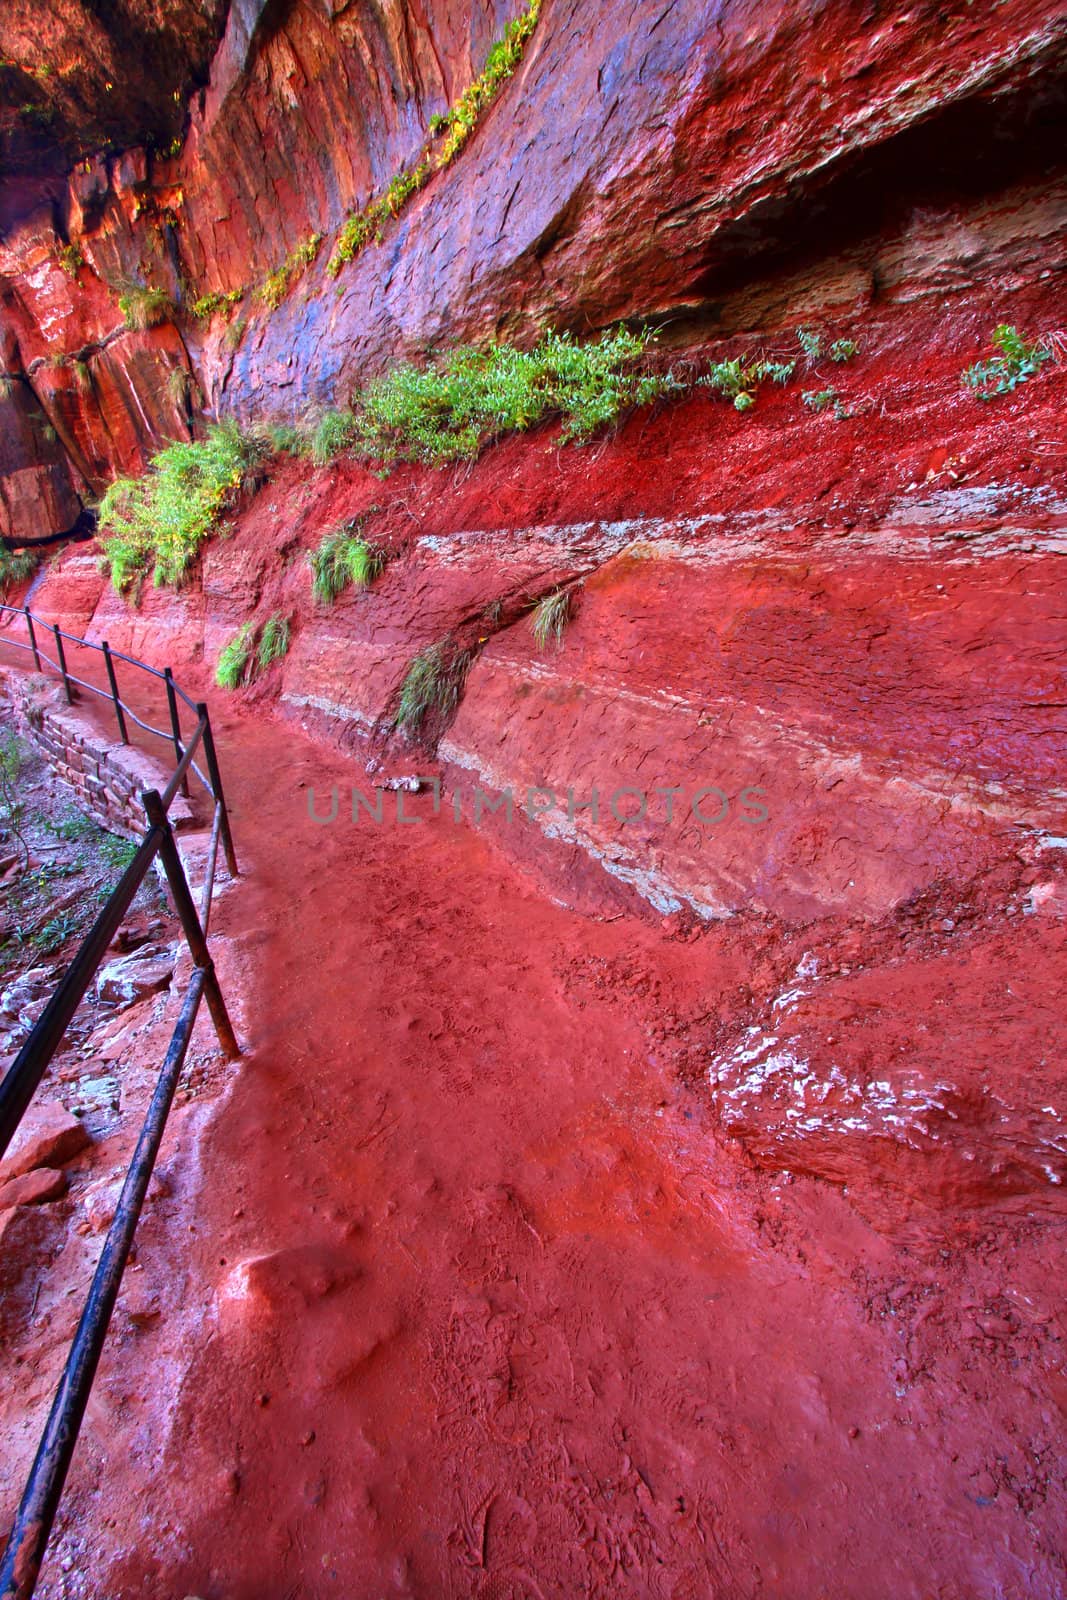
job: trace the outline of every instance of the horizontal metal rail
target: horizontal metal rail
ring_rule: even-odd
[[[160,832],[155,826],[147,831],[134,857],[67,968],[43,1012],[0,1083],[0,1159],[5,1152],[47,1068],[94,977],[126,913],[160,848]]]
[[[0,1600],[29,1600],[34,1591],[134,1235],[201,1000],[206,999],[221,1048],[232,1059],[240,1053],[206,939],[220,841],[232,878],[238,872],[207,705],[192,701],[166,673],[54,629],[59,665],[68,697],[73,683],[114,702],[121,738],[126,742],[125,719],[172,742],[177,762],[162,794],[150,790],[141,795],[148,827],[132,859],[61,978],[44,1011],[0,1083],[0,1157],[7,1148],[143,880],[159,857],[194,965],[193,972],[82,1315],[0,1567]],[[194,903],[167,811],[192,770],[214,802],[206,874],[199,910]],[[148,728],[118,696],[113,661],[121,659],[165,681],[172,721],[170,733]],[[59,638],[102,651],[111,695],[69,676]],[[51,627],[24,609],[30,643],[0,638],[32,653],[39,671],[43,658],[34,627]],[[187,742],[181,733],[176,705],[179,698],[196,714],[196,727]],[[207,776],[192,759],[202,746]]]
[[[165,670],[154,668],[139,659],[110,648],[106,643],[97,643],[62,630],[38,617],[26,607],[14,607],[0,602],[0,616],[5,613],[14,617],[27,617],[54,635],[58,633],[59,638],[102,654],[107,651],[114,660],[122,661],[139,670],[162,681],[166,676]],[[191,711],[195,711],[197,707],[191,697],[175,683],[175,691]],[[20,648],[28,648],[17,641],[9,640]]]
[[[157,669],[109,646],[107,640],[97,643],[69,633],[31,611],[28,606],[16,607],[0,603],[0,615],[24,620],[27,631],[27,642],[11,636],[9,628],[0,629],[0,643],[32,655],[38,672],[47,665],[59,676],[69,703],[74,687],[112,704],[121,742],[129,744],[127,723],[131,723],[149,736],[165,740],[172,747],[176,760],[176,769],[165,790],[165,805],[169,805],[177,791],[188,794],[188,773],[193,773],[214,804],[222,803],[222,840],[230,874],[237,876],[236,860],[217,762],[214,758],[207,705],[196,701],[175,681],[171,668]],[[119,694],[115,663],[120,661],[158,681],[164,686],[171,726],[168,730],[146,722]],[[102,655],[108,682],[106,690],[70,672],[62,646],[63,641]],[[188,741],[180,725],[179,700],[196,718],[196,728]],[[58,657],[54,660],[41,646],[38,630],[53,636]],[[202,740],[207,769],[206,773],[191,757]]]

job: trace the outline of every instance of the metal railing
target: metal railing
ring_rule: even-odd
[[[112,703],[122,743],[129,743],[127,721],[173,745],[176,765],[164,790],[142,793],[147,828],[135,854],[64,974],[46,1007],[0,1084],[0,1153],[2,1157],[145,876],[159,856],[194,965],[182,1005],[47,1422],[0,1566],[0,1600],[28,1600],[34,1591],[134,1235],[202,998],[206,999],[220,1045],[231,1060],[240,1053],[206,940],[221,842],[230,876],[237,877],[237,866],[207,706],[191,700],[174,681],[169,668],[162,672],[119,652],[72,635],[22,609],[2,605],[0,611],[25,617],[28,643],[0,634],[0,641],[31,653],[38,672],[47,664],[60,675],[69,704],[74,686]],[[188,772],[194,772],[213,804],[213,818],[200,906],[195,905],[167,812],[177,792],[188,793]],[[145,722],[119,697],[114,662],[123,662],[164,682],[171,725],[168,731]],[[63,641],[102,653],[109,685],[108,692],[69,674]],[[180,725],[179,699],[196,715],[196,727],[187,739]],[[57,652],[53,661],[41,648],[37,630],[51,635]],[[202,747],[206,774],[193,759]]]

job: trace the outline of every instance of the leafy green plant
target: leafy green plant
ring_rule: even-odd
[[[69,809],[58,821],[47,824],[54,836],[67,842],[80,842],[95,838],[100,830],[94,822],[82,813],[74,809]]]
[[[76,279],[80,270],[87,264],[84,255],[77,242],[71,242],[57,249],[57,259],[62,270],[72,279]]]
[[[362,538],[360,534],[365,518],[352,520],[326,533],[315,551],[309,553],[308,559],[312,572],[312,586],[315,599],[325,604],[332,604],[348,586],[364,590],[381,574],[386,563],[385,552]]]
[[[566,590],[560,589],[542,598],[536,606],[531,619],[531,625],[538,648],[543,651],[554,637],[557,648],[561,648],[564,631],[572,613],[571,594]]]
[[[1013,390],[1022,382],[1036,374],[1044,363],[1051,358],[1051,351],[1039,343],[1030,343],[1019,334],[1013,325],[1001,324],[994,331],[991,342],[1000,353],[995,357],[972,365],[961,374],[961,381],[976,392],[979,398],[988,400]]]
[[[279,268],[272,272],[255,291],[255,298],[271,309],[276,309],[296,281],[316,258],[322,243],[322,234],[313,233],[293,250]]]
[[[285,657],[290,645],[290,620],[282,614],[273,614],[263,626],[256,657],[259,670],[265,671],[275,662]]]
[[[427,716],[432,712],[443,718],[451,713],[458,703],[470,661],[470,652],[459,651],[451,640],[445,640],[423,650],[412,660],[402,686],[395,722],[412,733],[421,728]]]
[[[216,670],[216,682],[220,688],[234,691],[244,679],[252,653],[254,638],[254,629],[252,623],[245,623],[239,629],[232,639],[226,645],[220,655]]]
[[[137,284],[129,284],[119,296],[118,305],[128,329],[143,331],[167,320],[174,314],[174,305],[165,289],[149,287]]]
[[[31,550],[8,551],[0,545],[0,593],[6,594],[9,589],[27,580],[36,570],[39,563],[38,552]]]
[[[180,584],[203,542],[212,534],[220,517],[248,482],[263,453],[262,446],[230,421],[210,427],[204,441],[172,443],[157,454],[141,478],[119,477],[104,494],[99,513],[101,531],[106,535],[101,548],[115,588],[121,592],[140,580],[150,567],[155,585]]]
[[[549,333],[530,351],[493,343],[486,348],[459,347],[425,368],[404,364],[374,382],[360,396],[355,413],[333,414],[344,418],[332,425],[341,447],[387,463],[400,459],[436,463],[474,457],[485,443],[509,431],[523,431],[551,415],[563,418],[562,441],[581,439],[618,419],[621,413],[679,387],[672,376],[640,371],[636,366],[652,336],[617,330],[580,346],[566,334]]]
[[[796,336],[806,360],[811,364],[819,359],[821,352],[821,336],[815,331],[802,328],[796,328]]]
[[[137,843],[102,830],[100,841],[100,851],[108,867],[115,872],[123,872],[131,863],[138,849]]]
[[[242,287],[227,292],[214,291],[204,295],[195,300],[190,307],[191,314],[199,320],[206,321],[219,312],[230,311],[243,299],[246,292]]]
[[[832,409],[835,417],[839,420],[847,418],[848,412],[836,391],[832,387],[821,391],[808,390],[802,393],[803,404],[809,409],[817,413]]]
[[[857,355],[859,347],[856,340],[849,338],[841,338],[836,340],[830,345],[828,353],[831,361],[838,364],[843,364],[849,362]]]
[[[777,362],[758,357],[753,358],[744,356],[713,363],[704,377],[697,379],[698,383],[730,398],[738,411],[745,411],[754,407],[756,391],[763,382],[769,380],[779,384],[787,382],[795,370],[795,362]]]
[[[541,0],[528,0],[523,12],[506,27],[503,35],[490,49],[483,71],[447,113],[433,115],[428,126],[431,142],[443,137],[441,148],[432,155],[425,145],[419,159],[393,176],[385,190],[345,220],[326,268],[332,278],[370,242],[381,242],[383,226],[400,212],[415,193],[423,187],[435,171],[448,166],[469,139],[480,118],[518,66],[538,20]]]
[[[76,912],[67,910],[62,912],[45,922],[43,926],[32,935],[31,942],[40,953],[47,955],[57,950],[78,931],[80,920]]]

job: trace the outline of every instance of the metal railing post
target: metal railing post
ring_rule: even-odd
[[[233,1060],[241,1054],[226,1007],[207,943],[184,871],[169,821],[160,796],[157,791],[146,791],[141,797],[151,828],[161,832],[159,850],[177,913],[196,967],[204,972],[204,992],[219,1042],[224,1052]]]
[[[204,722],[203,740],[213,798],[221,809],[221,833],[228,870],[231,878],[237,878],[238,870],[228,815],[211,727],[207,703],[197,703],[197,714]]]
[[[73,698],[67,670],[61,634],[57,624],[52,624],[52,630],[54,635],[57,653],[57,658],[62,678],[66,700],[69,705],[73,703]]]
[[[179,764],[184,753],[181,736],[180,721],[173,678],[172,670],[169,666],[164,669],[164,676],[173,734],[173,739],[176,758]],[[187,777],[183,775],[180,788],[182,795],[188,797],[189,789]]]
[[[102,651],[104,658],[121,740],[124,745],[129,745],[129,740],[121,703],[118,692],[116,675],[108,643],[105,639],[102,643]]]
[[[34,659],[36,670],[41,673],[42,669],[33,623],[32,615],[28,605],[23,608],[28,630],[30,643]]]

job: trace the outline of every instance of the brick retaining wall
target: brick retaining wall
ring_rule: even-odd
[[[39,751],[56,775],[73,789],[76,806],[106,830],[129,839],[141,839],[147,825],[140,797],[145,790],[163,791],[174,767],[106,736],[78,705],[69,706],[56,682],[40,674],[24,675],[12,669],[0,668],[0,712],[17,724],[20,734]],[[189,806],[179,794],[171,804],[169,815],[176,830],[193,821]]]

